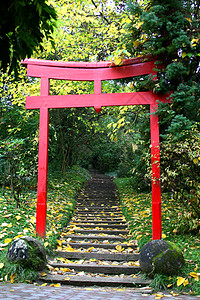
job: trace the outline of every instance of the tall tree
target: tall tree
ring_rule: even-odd
[[[53,31],[54,26],[54,22],[56,19],[56,14],[55,10],[52,6],[48,5],[46,0],[9,0],[5,1],[1,1],[0,6],[1,17],[0,22],[0,57],[1,67],[5,72],[9,65],[10,71],[14,70],[16,73],[20,60],[31,56],[34,50],[38,47],[42,47],[41,45],[44,38],[45,37],[53,42],[51,35]]]
[[[149,1],[128,1],[127,12],[130,20],[129,24],[124,24],[126,33],[121,36],[121,43],[133,56],[144,55],[153,55],[157,61],[158,75],[152,82],[143,80],[144,85],[141,85],[141,78],[135,83],[134,87],[137,86],[138,90],[151,88],[155,92],[160,93],[172,91],[170,104],[160,104],[159,109],[161,140],[161,147],[162,155],[161,160],[163,187],[166,191],[172,192],[174,197],[187,207],[194,215],[199,217],[199,210],[200,196],[198,191],[200,166],[200,136],[199,132],[200,126],[200,29],[199,17],[200,1],[168,0],[151,0]],[[140,131],[145,140],[147,126]],[[148,151],[147,147],[143,143],[144,153]]]

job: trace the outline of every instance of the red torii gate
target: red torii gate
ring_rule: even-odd
[[[158,106],[157,100],[166,102],[169,95],[157,95],[152,92],[114,93],[101,94],[101,81],[106,80],[118,79],[150,74],[156,75],[154,61],[150,59],[139,58],[135,58],[124,61],[122,66],[114,66],[109,62],[66,62],[31,59],[26,59],[21,63],[27,66],[27,74],[28,76],[41,78],[41,87],[40,96],[28,96],[26,99],[26,109],[40,109],[39,136],[38,182],[37,193],[36,230],[37,234],[44,238],[46,229],[47,193],[48,146],[49,114],[49,108],[94,107],[98,114],[103,106],[143,105],[150,104],[151,152],[152,184],[152,227],[153,239],[161,239],[162,232],[161,223],[161,197],[160,174],[160,160],[159,137],[159,129],[158,116],[156,113]],[[94,81],[94,94],[68,95],[49,95],[49,87],[50,79],[84,81]]]

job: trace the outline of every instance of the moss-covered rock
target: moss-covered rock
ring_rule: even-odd
[[[10,246],[7,252],[7,258],[9,262],[20,264],[21,266],[30,268],[36,270],[42,270],[44,267],[46,263],[46,256],[44,247],[43,247],[39,241],[31,237],[25,236],[24,236],[15,240]]]
[[[161,240],[153,240],[148,243],[141,249],[140,258],[139,263],[140,261],[140,266],[142,271],[148,274],[158,273],[168,275],[172,275],[177,273],[184,264],[184,258],[182,253],[180,249],[173,243],[167,241]]]

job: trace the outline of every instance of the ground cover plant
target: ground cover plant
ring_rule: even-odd
[[[36,222],[36,208],[37,194],[35,190],[31,190],[24,195],[24,200],[18,208],[15,207],[15,203],[9,188],[3,194],[0,190],[0,281],[23,282],[31,282],[36,279],[37,274],[33,269],[23,268],[17,264],[11,264],[7,262],[6,255],[8,247],[12,241],[21,236],[27,235],[36,238],[35,224]],[[46,249],[47,254],[51,254],[57,242],[62,227],[66,226],[71,216],[76,203],[75,199],[77,194],[86,181],[89,177],[88,172],[81,168],[77,167],[73,167],[65,172],[65,176],[61,176],[60,173],[54,175],[50,174],[49,178],[48,189],[47,226],[46,235],[46,239],[44,240],[39,239]]]
[[[199,240],[200,232],[198,227],[197,229],[195,223],[192,230],[190,230],[187,223],[192,220],[190,216],[187,216],[188,212],[184,208],[179,206],[168,194],[163,194],[162,213],[162,221],[163,231],[162,238],[175,243],[182,251],[186,262],[184,266],[177,275],[170,276],[155,274],[152,284],[152,287],[157,291],[164,289],[171,291],[172,294],[183,293],[194,295],[200,295],[200,245]],[[151,226],[151,194],[144,193],[139,194],[134,191],[132,187],[130,178],[119,178],[114,181],[117,185],[119,195],[123,209],[124,214],[129,224],[131,239],[135,239],[138,241],[138,245],[140,249],[148,242],[152,239]]]

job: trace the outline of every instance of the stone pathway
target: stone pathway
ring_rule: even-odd
[[[91,288],[83,287],[79,288],[70,286],[54,287],[35,286],[30,284],[10,284],[0,283],[0,299],[9,300],[21,299],[34,300],[72,300],[146,300],[144,299],[152,300],[158,297],[155,295],[150,295],[145,293],[145,291],[141,291],[141,293],[135,293],[134,289],[126,288],[120,290],[115,288],[105,288],[95,287]],[[191,300],[200,299],[200,297],[192,296],[181,295],[177,296],[172,296],[171,294],[167,294],[163,293],[163,299],[180,300]]]
[[[93,175],[92,179],[87,185],[84,191],[79,195],[74,216],[68,226],[62,233],[60,237],[59,245],[56,251],[56,259],[49,261],[49,272],[41,274],[41,280],[47,283],[58,283],[79,286],[122,286],[138,288],[145,287],[150,284],[150,280],[143,279],[138,273],[140,271],[138,259],[139,255],[135,241],[127,242],[128,235],[129,231],[125,220],[123,216],[119,201],[116,195],[115,186],[111,177],[97,174]],[[151,292],[150,287],[145,292]]]

